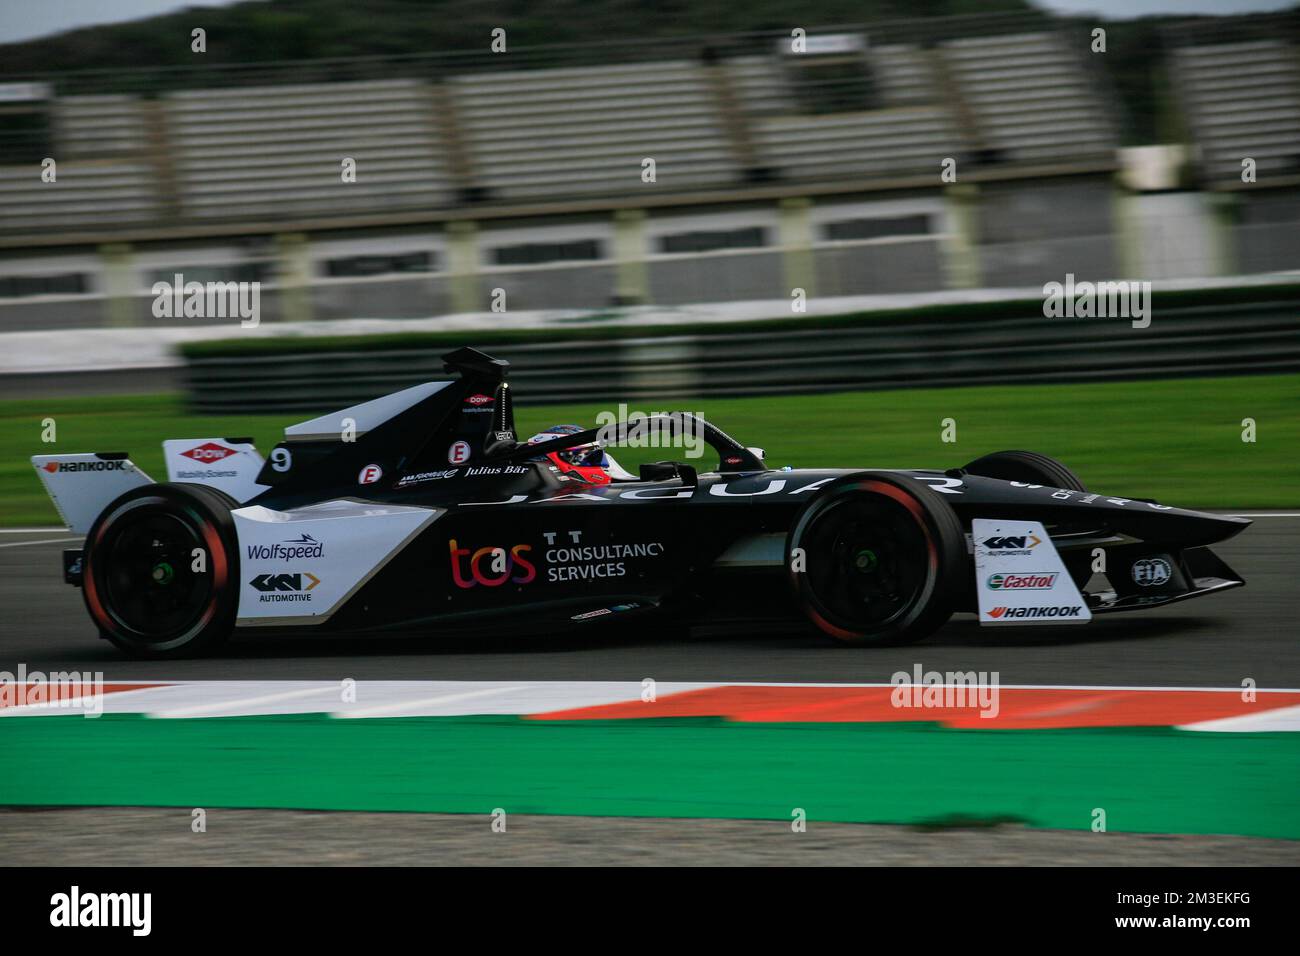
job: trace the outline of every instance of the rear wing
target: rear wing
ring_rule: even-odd
[[[153,483],[152,479],[131,462],[126,453],[83,453],[75,454],[33,456],[31,460],[46,490],[63,520],[73,533],[86,534],[93,522],[108,504],[124,493],[142,485]]]
[[[106,506],[125,492],[154,481],[123,452],[32,456],[31,461],[59,513],[72,532],[84,535]],[[163,441],[168,481],[201,484],[221,490],[243,504],[267,488],[255,480],[264,463],[250,439],[200,438]]]
[[[163,442],[164,457],[169,481],[201,484],[223,491],[243,504],[270,487],[257,483],[257,477],[264,465],[264,460],[256,450],[252,438],[200,438],[196,439],[171,439]]]

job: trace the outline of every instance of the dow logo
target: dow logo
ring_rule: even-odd
[[[208,442],[180,453],[184,456],[199,462],[209,463],[221,460],[229,456],[237,454],[236,450],[227,447],[213,442]]]

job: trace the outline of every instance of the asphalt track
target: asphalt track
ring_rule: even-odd
[[[333,812],[209,809],[207,832],[193,833],[190,808],[96,808],[0,808],[0,864],[37,859],[49,866],[232,865],[361,866],[460,866],[649,865],[658,866],[875,865],[1154,866],[1295,866],[1300,860],[1300,844],[1294,841],[1236,837],[1039,830],[1015,825],[934,829],[897,826],[811,822],[806,832],[795,834],[784,821],[721,820],[511,815],[506,832],[493,832],[488,815]]]
[[[51,531],[0,533],[0,670],[102,671],[107,679],[186,679],[625,680],[867,682],[888,681],[896,671],[997,671],[1002,684],[1041,684],[1227,687],[1252,679],[1259,688],[1300,688],[1300,589],[1295,572],[1300,563],[1300,512],[1280,512],[1258,517],[1250,529],[1215,550],[1248,581],[1246,587],[1151,611],[1101,617],[1086,626],[979,628],[971,615],[961,615],[922,643],[902,648],[847,648],[830,645],[814,635],[749,630],[660,635],[582,629],[581,635],[448,641],[428,632],[393,637],[278,637],[272,633],[237,638],[214,658],[163,662],[128,661],[93,633],[78,591],[61,583],[59,550],[76,544],[76,537]]]

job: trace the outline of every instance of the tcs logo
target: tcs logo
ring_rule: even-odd
[[[458,548],[456,539],[449,539],[451,565],[453,580],[458,587],[465,589],[481,584],[490,587],[500,586],[508,581],[517,584],[527,584],[536,578],[536,567],[522,555],[532,550],[532,545],[520,544],[511,547],[508,552],[501,547],[484,547],[473,551],[467,548]]]

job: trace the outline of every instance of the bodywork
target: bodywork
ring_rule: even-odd
[[[493,628],[535,630],[658,615],[689,621],[800,618],[790,579],[787,537],[801,510],[836,481],[886,469],[797,469],[768,467],[763,455],[689,414],[673,419],[673,427],[699,430],[710,459],[647,466],[638,479],[597,486],[568,479],[538,457],[548,445],[523,446],[515,433],[507,365],[466,349],[446,357],[457,378],[422,385],[291,427],[263,462],[247,440],[203,439],[170,441],[169,472],[180,455],[218,457],[223,446],[244,457],[207,481],[237,488],[241,506],[233,511],[239,545],[232,564],[240,582],[238,625],[372,630],[425,624],[447,631]],[[983,519],[1038,522],[1092,614],[1147,608],[1243,584],[1207,546],[1239,534],[1250,522],[1149,501],[987,478],[952,470],[888,469],[912,479],[951,506],[966,531],[970,586],[953,599],[958,611],[979,608],[973,529]],[[74,489],[57,483],[59,462],[75,458],[121,462],[108,473],[139,475],[126,456],[43,456],[33,460],[55,499],[72,497]],[[109,503],[89,501],[89,483],[76,490],[78,521]],[[69,580],[76,584],[76,551],[64,556]],[[601,437],[627,441],[631,424]],[[1097,554],[1105,555],[1105,573],[1096,573]]]

